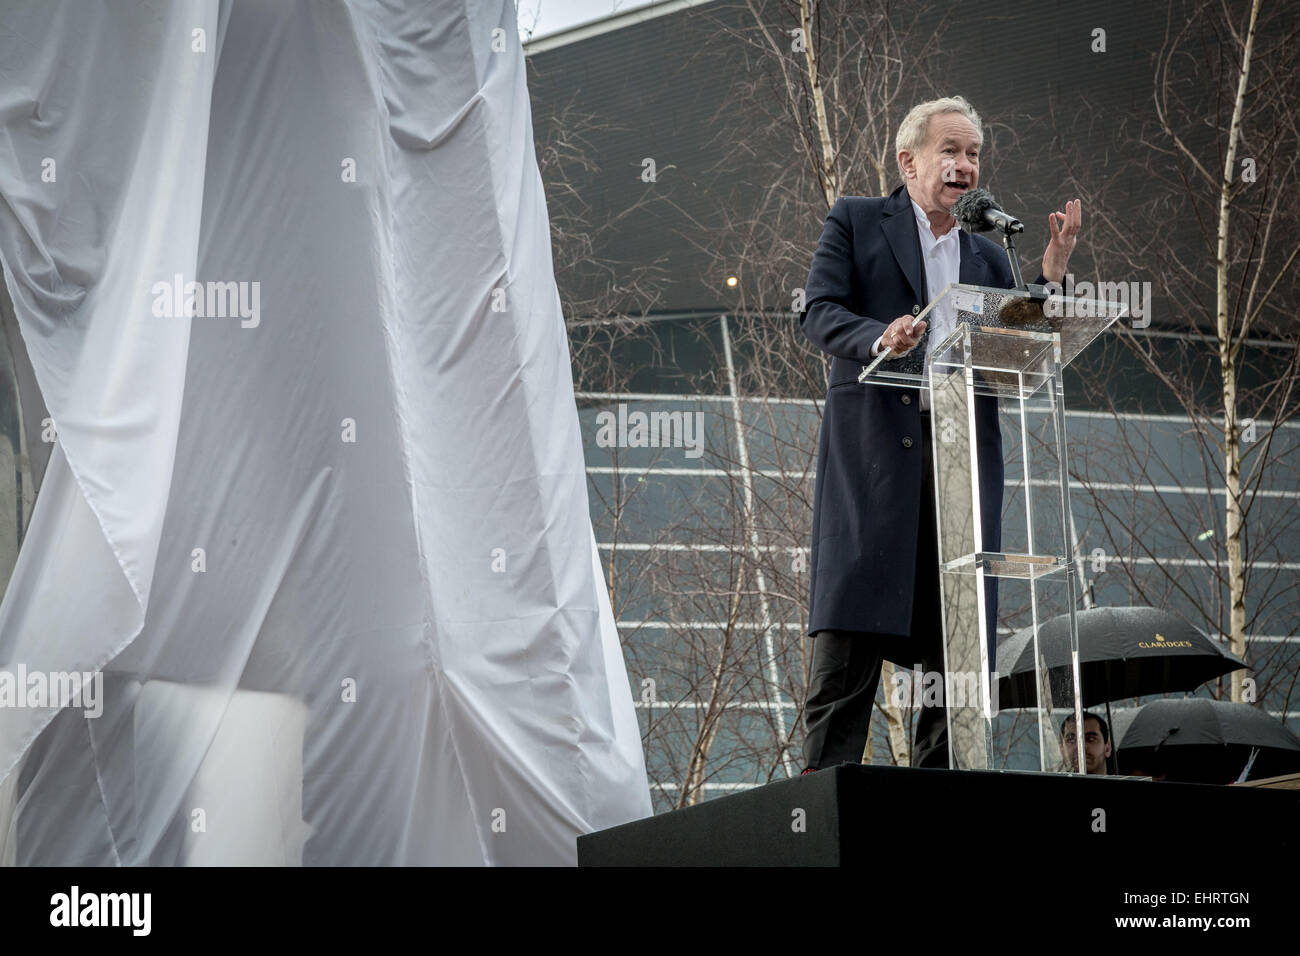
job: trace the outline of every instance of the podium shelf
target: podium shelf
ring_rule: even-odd
[[[942,564],[941,569],[945,572],[966,573],[973,574],[980,569],[991,576],[1024,579],[1037,579],[1065,569],[1068,563],[1064,557],[1001,552],[982,552],[968,554]]]

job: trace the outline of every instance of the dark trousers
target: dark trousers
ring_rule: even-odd
[[[814,651],[805,710],[804,768],[824,769],[844,762],[860,763],[869,732],[871,714],[886,653],[906,669],[919,662],[923,671],[944,673],[930,419],[929,413],[923,413],[921,442],[923,458],[922,481],[910,635],[908,639],[856,631],[822,630],[813,636]],[[948,768],[949,764],[946,713],[942,706],[925,706],[916,713],[916,733],[911,766]],[[895,688],[886,686],[884,692],[891,695]],[[880,600],[889,600],[893,596],[881,594]]]

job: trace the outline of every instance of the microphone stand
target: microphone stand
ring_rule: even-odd
[[[1017,228],[1024,229],[1018,222],[1005,224],[1001,229],[1003,242],[1012,273],[1015,290],[1022,290],[1029,293],[1029,301],[1041,306],[1049,298],[1046,288],[1037,284],[1029,285],[1024,282],[1015,247],[1013,236]],[[873,371],[892,354],[892,349],[886,345],[870,363],[864,366],[858,378],[859,383],[865,382]],[[919,314],[912,323],[913,330],[921,320]]]
[[[1024,282],[1013,239],[1013,230],[1008,227],[1003,227],[1003,244],[1007,254],[1016,289],[1028,289]]]
[[[1002,228],[1003,243],[1008,259],[1016,290],[1022,290],[1029,293],[1029,301],[1037,305],[1041,306],[1049,297],[1046,287],[1035,284],[1027,284],[1023,279],[1014,242],[1013,235],[1016,230],[1009,225]]]

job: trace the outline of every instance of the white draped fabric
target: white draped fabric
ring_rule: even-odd
[[[513,6],[508,0],[147,0],[107,3],[4,0],[0,10],[0,263],[57,441],[0,615],[0,673],[10,673],[10,699],[0,698],[0,860],[22,864],[572,864],[576,835],[651,813],[637,722],[590,525],[581,444]],[[56,675],[94,673],[74,706],[56,706]],[[54,681],[40,700],[33,675]]]

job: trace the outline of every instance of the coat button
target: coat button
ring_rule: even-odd
[[[913,442],[910,437],[904,436],[902,439],[902,444],[904,448],[908,448],[912,447]]]
[[[918,315],[922,308],[918,305],[914,305],[912,311],[912,315]]]
[[[910,405],[911,401],[911,396],[907,394],[903,394],[901,397],[902,404],[906,405]]]

